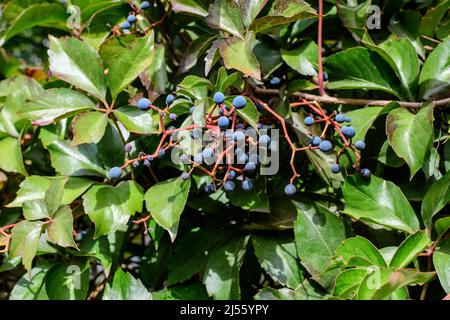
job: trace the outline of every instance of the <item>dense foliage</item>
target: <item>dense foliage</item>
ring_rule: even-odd
[[[47,0],[8,0],[0,5],[0,299],[442,299],[450,296],[450,190],[449,98],[450,88],[450,0],[316,0],[157,0],[153,1]],[[271,174],[262,174],[263,169],[279,160],[279,168]],[[253,147],[267,151],[266,156],[249,154]],[[215,143],[226,141],[229,147],[221,151]]]

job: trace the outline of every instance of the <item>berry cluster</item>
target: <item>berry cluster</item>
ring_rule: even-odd
[[[342,140],[343,146],[336,155],[336,163],[331,166],[331,171],[336,174],[340,172],[339,158],[347,148],[355,154],[357,160],[353,167],[364,177],[370,177],[370,171],[366,169],[360,169],[359,164],[361,157],[359,152],[365,148],[365,144],[362,140],[352,143],[351,139],[355,136],[355,129],[350,125],[351,119],[335,112],[328,116],[318,103],[305,101],[292,103],[290,107],[305,106],[311,108],[311,114],[305,118],[304,122],[308,127],[321,123],[325,124],[322,134],[318,136],[311,136],[310,145],[298,147],[294,144],[289,136],[285,120],[275,112],[265,103],[251,95],[247,97],[240,95],[234,97],[231,104],[225,102],[225,94],[216,91],[213,96],[214,104],[204,116],[205,125],[201,127],[196,123],[177,128],[173,123],[177,118],[177,114],[171,112],[170,106],[175,100],[175,96],[171,94],[167,95],[164,108],[156,107],[148,98],[141,98],[136,105],[143,112],[151,109],[159,114],[159,123],[162,133],[160,141],[156,149],[152,154],[148,155],[141,152],[137,158],[127,160],[121,167],[114,167],[109,172],[109,178],[118,179],[122,174],[124,169],[129,166],[138,167],[142,162],[144,166],[151,166],[151,162],[158,158],[164,157],[169,151],[180,145],[180,141],[187,138],[198,144],[196,149],[189,151],[182,148],[174,149],[179,153],[179,158],[185,168],[180,177],[184,180],[189,180],[194,171],[209,175],[212,181],[203,188],[205,192],[210,193],[223,188],[227,192],[232,192],[239,183],[242,190],[249,191],[254,188],[254,178],[258,167],[264,166],[267,162],[267,152],[279,147],[271,139],[270,130],[274,128],[274,120],[278,120],[281,124],[283,135],[292,150],[290,165],[294,174],[284,189],[285,194],[290,196],[296,193],[297,189],[295,182],[299,176],[294,163],[295,155],[298,151],[311,150],[319,150],[325,153],[331,152],[334,148],[332,141],[325,139],[328,129],[334,128]],[[266,112],[270,116],[262,117],[263,121],[254,128],[237,116],[237,111],[245,108],[251,99],[261,112]],[[132,149],[131,144],[125,144],[125,150],[129,156]],[[171,125],[166,128],[164,120],[168,115]],[[194,114],[196,107],[192,107],[189,111]]]
[[[120,28],[123,30],[129,30],[133,25],[137,21],[136,14],[138,14],[143,10],[149,9],[150,5],[148,1],[143,1],[138,8],[135,8],[135,10],[132,14],[128,15],[125,21],[124,21],[120,24]]]

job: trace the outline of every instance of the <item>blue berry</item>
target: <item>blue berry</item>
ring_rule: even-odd
[[[216,92],[213,97],[213,99],[214,103],[218,104],[222,104],[224,102],[225,98],[224,94],[221,92]]]
[[[172,121],[176,120],[177,116],[176,114],[172,113],[169,115],[169,117]]]
[[[232,103],[235,108],[236,106],[236,109],[241,109],[245,107],[247,102],[246,103],[246,99],[242,96],[238,96],[234,98]]]
[[[264,145],[265,145],[269,144],[271,140],[269,136],[267,135],[261,135],[259,139],[259,142]]]
[[[139,103],[137,105],[139,109],[144,111],[148,110],[151,104],[151,101],[149,99],[145,98],[141,98],[138,102]]]
[[[286,195],[291,196],[295,194],[297,190],[296,191],[296,187],[292,184],[288,184],[287,186],[286,184],[284,191]]]
[[[256,167],[255,163],[251,162],[249,162],[245,164],[245,171],[249,172],[253,172],[256,168]]]
[[[319,145],[319,149],[323,152],[328,152],[332,150],[333,148],[332,144],[330,144],[332,143],[326,140],[323,140]]]
[[[173,103],[175,99],[174,95],[173,94],[169,94],[168,96],[167,94],[166,100],[166,104],[169,105]]]
[[[281,82],[280,78],[276,77],[274,77],[270,80],[270,84],[276,86],[280,84]]]
[[[229,122],[230,122],[228,118],[224,116],[223,116],[218,119],[218,124],[221,129],[225,129],[229,126]]]
[[[202,152],[202,157],[205,158],[209,158],[213,156],[214,152],[211,148],[205,148]]]
[[[245,134],[248,136],[256,137],[257,136],[257,132],[256,131],[253,127],[250,127],[245,130]]]
[[[139,162],[138,161],[134,161],[132,165],[133,165],[134,168],[137,168],[139,166]]]
[[[331,168],[332,173],[337,174],[341,171],[341,168],[339,164],[336,163],[332,165]]]
[[[253,189],[253,184],[251,180],[246,179],[246,180],[243,181],[241,187],[242,185],[242,189],[246,191],[249,191]]]
[[[365,168],[362,168],[360,172],[362,177],[367,179],[370,178],[371,174],[371,171],[369,169]]]
[[[323,81],[328,81],[329,79],[328,73],[326,72],[324,72],[323,75]]]
[[[238,124],[237,124],[235,128],[236,128],[236,130],[240,129],[244,129],[245,128],[244,124],[240,123]]]
[[[237,148],[235,149],[235,153],[238,157],[239,156],[245,153],[243,149],[241,148]]]
[[[228,173],[227,178],[227,180],[233,180],[235,178],[236,174],[234,170],[230,170]]]
[[[351,118],[349,117],[345,117],[345,121],[347,122],[351,122]]]
[[[224,189],[229,192],[233,191],[235,189],[235,185],[233,181],[226,181],[224,184]]]
[[[238,164],[243,164],[247,162],[248,160],[248,156],[246,154],[242,154],[238,156],[237,160]]]
[[[127,21],[131,24],[135,22],[136,20],[136,16],[134,15],[130,15],[127,17]]]
[[[148,1],[143,1],[140,6],[140,8],[144,10],[150,7],[150,5]]]
[[[344,134],[344,136],[348,138],[352,138],[355,134],[356,133],[354,128],[351,126],[346,126],[341,129],[343,134]]]
[[[198,164],[201,164],[203,160],[202,153],[197,153],[194,157],[194,162]]]
[[[194,112],[195,108],[194,106],[190,108],[190,113],[192,114]]]
[[[233,136],[234,140],[238,142],[243,141],[245,139],[245,135],[242,131],[238,131],[233,134]]]
[[[131,151],[132,149],[132,145],[130,143],[126,143],[128,144],[125,144],[124,149],[126,153],[127,151],[127,153]]]
[[[345,116],[343,114],[340,114],[336,115],[335,119],[338,123],[342,123],[345,122]]]
[[[118,167],[114,167],[110,169],[108,173],[109,178],[114,179],[116,179],[120,177],[122,173],[122,169]]]
[[[262,106],[260,103],[256,102],[256,104],[255,104],[258,111],[260,111],[264,110],[263,104]]]
[[[210,193],[214,191],[215,191],[215,185],[213,184],[207,184],[204,189],[205,192]]]
[[[310,140],[310,144],[313,146],[319,146],[322,141],[322,140],[319,136],[315,136]]]
[[[121,26],[122,29],[128,29],[132,26],[131,25],[128,21],[123,21],[125,22],[122,22],[120,26]]]
[[[151,164],[150,163],[149,159],[145,159],[143,163],[145,165],[143,166],[150,167]]]
[[[160,149],[158,155],[159,158],[164,157],[165,153],[166,153],[165,149]]]
[[[306,117],[304,121],[305,125],[310,126],[312,126],[313,125],[315,121],[313,117],[309,116],[307,117]]]
[[[360,150],[364,150],[366,146],[365,142],[361,140],[359,140],[355,142],[354,145],[356,149]]]
[[[182,179],[184,180],[188,180],[190,177],[189,173],[185,172],[183,172],[181,176]]]

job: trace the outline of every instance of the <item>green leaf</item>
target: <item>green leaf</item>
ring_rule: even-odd
[[[46,205],[44,201],[42,200],[37,200],[33,201],[26,201],[22,203],[22,208],[25,219],[30,220],[38,220],[48,218],[50,218],[51,214],[49,213]]]
[[[436,220],[435,225],[435,229],[438,237],[442,237],[442,235],[450,229],[450,217],[446,217]]]
[[[423,45],[421,41],[421,33],[419,29],[422,18],[421,13],[417,10],[404,10],[397,14],[399,19],[393,19],[390,21],[389,30],[399,38],[405,38],[409,40],[413,45],[418,55],[423,59],[425,59],[425,50]]]
[[[351,118],[351,124],[355,129],[356,133],[352,140],[355,141],[360,140],[364,140],[367,133],[372,126],[374,122],[378,117],[383,109],[383,107],[376,107],[372,106],[369,108],[363,108],[350,111],[346,113],[347,117]]]
[[[43,3],[41,4],[36,4],[25,7],[16,18],[12,21],[7,29],[0,38],[0,48],[8,40],[14,36],[28,29],[30,29],[36,26],[55,27],[62,29],[66,29],[66,23],[67,17],[64,6],[58,4]]]
[[[433,216],[443,209],[450,201],[450,172],[447,172],[442,178],[434,182],[428,189],[423,199],[421,210],[422,217],[425,225],[428,229],[431,229]]]
[[[189,75],[184,78],[182,82],[178,84],[177,88],[177,92],[185,95],[194,99],[200,100],[206,98],[208,92],[208,88],[212,87],[208,79],[203,78],[193,75]]]
[[[428,247],[432,243],[425,231],[420,231],[411,235],[404,241],[400,245],[394,255],[391,261],[389,266],[397,269],[401,269],[407,267],[413,260],[419,254]]]
[[[143,190],[138,184],[133,181],[123,181],[116,186],[100,185],[93,185],[83,196],[83,201],[84,209],[95,225],[95,232],[94,239],[118,230],[123,231],[127,230],[127,224],[130,218],[134,213],[142,211],[143,201]]]
[[[159,225],[168,231],[171,237],[172,241],[174,241],[177,233],[180,217],[186,204],[191,184],[190,180],[185,181],[179,177],[160,182],[150,187],[145,194],[145,198],[146,206],[152,216]]]
[[[273,28],[282,26],[298,20],[304,19],[311,18],[315,17],[316,11],[306,1],[300,0],[287,0],[281,2],[277,1],[273,1],[269,10],[268,14],[253,21],[250,27],[255,33],[265,32],[269,32]]]
[[[206,286],[207,291],[210,296],[217,300],[227,300],[231,299],[235,300],[240,298],[239,271],[242,265],[249,237],[248,235],[244,237],[235,237],[226,242],[222,247],[218,248],[211,253],[209,257],[204,275],[203,281]]]
[[[22,202],[40,199],[44,199],[46,192],[50,186],[51,182],[47,178],[40,176],[29,176],[24,179],[20,184],[20,188],[17,193],[15,200],[7,205],[7,207],[18,207],[22,206]]]
[[[245,97],[247,103],[245,107],[245,108],[238,110],[237,108],[236,111],[237,115],[251,126],[257,130],[257,124],[259,120],[259,114],[257,109],[255,105],[251,99],[247,97]],[[232,106],[232,102],[234,98],[235,97],[229,97],[225,99],[225,103],[230,109]]]
[[[7,172],[14,172],[19,173],[23,175],[27,175],[24,165],[23,160],[21,147],[19,139],[11,137],[6,137],[1,139],[0,140],[0,150],[2,150],[3,155],[0,159],[0,168]]]
[[[364,34],[366,25],[368,11],[371,4],[371,0],[359,1],[352,1],[336,0],[336,6],[339,17],[343,24],[349,31],[353,32],[360,37]]]
[[[95,109],[95,103],[83,94],[74,90],[63,88],[56,88],[44,91],[44,93],[27,103],[25,110],[20,113],[22,115],[31,120],[36,124],[41,125],[46,125],[53,122],[59,118],[72,116],[72,115],[82,111],[91,110]]]
[[[302,75],[309,76],[316,76],[317,74],[316,69],[318,65],[317,51],[318,52],[317,44],[313,41],[309,40],[296,48],[291,50],[281,49],[281,57],[290,67],[298,72]]]
[[[120,267],[115,273],[112,283],[108,283],[105,289],[102,299],[105,300],[152,300],[152,294],[147,290],[139,279],[135,279],[130,273],[126,272],[125,273]]]
[[[397,290],[410,285],[422,285],[432,280],[435,276],[435,272],[419,272],[415,270],[408,269],[398,270],[398,271],[391,269],[375,269],[373,273],[368,273],[366,277],[362,282],[358,290],[357,295],[357,300],[379,300],[384,299]]]
[[[147,89],[152,93],[150,97],[152,96],[157,96],[161,93],[165,92],[166,87],[168,80],[165,58],[165,46],[161,45],[156,45],[153,51],[153,57],[150,64],[150,67],[146,70],[140,75],[140,79]]]
[[[422,68],[419,79],[420,91],[422,97],[426,100],[430,100],[436,97],[441,96],[445,97],[445,95],[449,92],[450,88],[450,39],[447,40],[438,45],[431,53],[426,60]]]
[[[61,205],[68,205],[70,204],[81,195],[93,184],[92,180],[76,177],[69,177],[69,178],[64,186],[63,195],[61,201]]]
[[[256,211],[268,211],[269,207],[269,198],[267,192],[266,182],[262,178],[258,178],[254,183],[255,187],[251,190],[247,192],[240,192],[244,190],[240,189],[239,191],[232,194],[228,195],[228,197],[233,205],[237,207],[240,207],[245,210]]]
[[[101,264],[105,273],[105,276],[108,277],[113,263],[113,255],[114,246],[110,246],[109,238],[105,236],[97,239],[93,239],[93,232],[89,232],[87,236],[83,239],[79,245],[79,250],[74,253],[76,255],[91,257],[93,257],[100,261]]]
[[[106,170],[101,167],[100,160],[101,152],[100,145],[88,144],[82,145],[75,147],[71,145],[68,141],[59,140],[48,131],[42,129],[39,137],[47,149],[50,153],[52,164],[56,171],[63,175],[67,175],[80,176],[85,175],[106,176]],[[113,157],[121,155],[117,153],[112,153],[107,156]],[[110,147],[112,146],[111,141],[108,141]]]
[[[244,39],[236,37],[230,37],[222,41],[219,47],[219,52],[223,59],[226,69],[235,69],[250,77],[260,80],[261,79],[260,66],[258,61],[252,50],[254,45],[255,39],[254,33],[250,32],[246,34]]]
[[[419,60],[414,47],[410,41],[406,39],[390,39],[376,46],[371,40],[364,42],[372,51],[376,52],[385,60],[398,76],[405,92],[405,96],[407,96],[410,101],[414,101],[414,93],[417,86],[420,68]]]
[[[387,63],[376,54],[371,52],[367,49],[359,47],[355,47],[335,54],[331,56],[326,60],[325,65],[330,74],[331,81],[327,83],[327,88],[333,90],[357,89],[370,90],[379,90],[387,92],[397,97],[401,98],[398,84],[395,80],[395,75]]]
[[[237,1],[231,0],[216,0],[209,6],[208,15],[206,21],[209,27],[222,30],[242,39],[244,30],[244,24],[242,20],[241,11],[242,10],[240,5]]]
[[[72,123],[73,127],[74,137],[72,143],[74,145],[89,143],[98,143],[102,138],[105,132],[108,120],[108,114],[101,112],[94,111],[80,114],[74,118]]]
[[[48,296],[51,300],[82,300],[86,299],[89,286],[89,274],[90,266],[87,260],[81,261],[72,261],[70,263],[59,263],[56,265],[48,272],[45,285]]]
[[[301,266],[297,259],[295,242],[290,237],[274,235],[273,236],[259,235],[252,235],[252,244],[255,250],[255,254],[264,270],[276,281],[283,285],[293,289],[297,288],[303,282],[304,278],[303,271]]]
[[[242,17],[245,27],[249,27],[252,23],[259,13],[264,7],[267,4],[268,0],[239,0],[239,4],[241,11]]]
[[[143,134],[153,134],[158,133],[158,123],[154,121],[151,113],[142,111],[135,107],[131,106],[124,106],[126,107],[121,107],[113,111],[115,116],[125,127],[129,131],[134,133]]]
[[[225,242],[232,234],[214,227],[209,227],[207,226],[198,230],[192,230],[178,241],[178,244],[173,255],[171,256],[169,266],[169,273],[167,281],[169,286],[179,282],[183,282],[191,278],[195,274],[201,271],[205,266],[208,260],[209,255],[214,251],[217,246]]]
[[[40,221],[29,221],[25,220],[20,222],[12,229],[11,234],[11,240],[9,252],[11,258],[20,257],[22,258],[22,262],[28,272],[30,273],[32,268],[32,262],[36,254],[42,230],[44,223]]]
[[[201,36],[192,41],[192,42],[189,46],[188,50],[183,55],[181,59],[178,73],[184,73],[188,71],[196,65],[200,56],[204,54],[207,49],[210,48],[211,44],[217,37],[216,35],[212,36],[208,34],[207,35]]]
[[[344,240],[337,248],[336,253],[337,259],[341,260],[347,266],[367,266],[374,265],[383,267],[387,267],[383,257],[378,250],[370,241],[365,238],[358,236]]]
[[[433,109],[432,105],[428,105],[420,110],[416,115],[404,108],[395,109],[390,112],[386,120],[386,133],[388,137],[388,142],[398,156],[406,161],[410,169],[410,177],[411,179],[422,166],[430,150],[433,140]]]
[[[420,227],[418,219],[414,211],[398,186],[391,182],[371,175],[370,182],[358,176],[348,177],[343,187],[343,193],[345,204],[345,208],[343,212],[357,219],[361,219],[364,222],[369,222],[376,223],[391,228],[405,231],[409,233],[418,232]]]
[[[446,293],[450,295],[450,240],[448,239],[440,243],[433,255],[433,263],[437,273],[440,282]]]
[[[65,247],[72,247],[77,248],[73,238],[73,219],[72,212],[69,206],[63,206],[57,210],[47,228],[49,238],[52,242],[60,246]]]
[[[143,37],[137,38],[133,35],[126,35],[112,38],[103,44],[100,50],[100,54],[105,66],[108,71],[107,78],[111,93],[113,99],[143,72],[149,67],[153,59],[154,37],[152,32]]]
[[[50,36],[49,62],[52,75],[90,93],[95,97],[103,101],[105,100],[106,90],[106,83],[102,63],[98,54],[90,45],[75,38],[57,38]]]
[[[306,203],[298,202],[293,200],[292,202],[297,212],[297,219],[294,225],[294,231],[298,255],[302,264],[312,276],[325,277],[317,280],[325,287],[331,286],[334,281],[332,275],[321,275],[330,265],[335,254],[336,249],[346,237],[344,224],[342,220],[322,206],[312,203]]]
[[[205,18],[208,14],[208,9],[206,4],[201,0],[170,0],[171,5],[174,12],[178,12],[187,13],[200,16]]]
[[[341,298],[349,299],[353,298],[354,295],[358,288],[360,284],[363,280],[368,272],[366,268],[359,267],[357,268],[347,269],[338,274],[336,278],[336,283],[334,288],[333,295],[337,296]]]
[[[81,35],[81,38],[97,50],[108,37],[111,32],[111,27],[119,24],[124,18],[124,7],[123,2],[109,2],[99,1],[95,4],[93,4],[85,9],[82,8],[81,17],[84,24],[84,29]],[[89,9],[95,10],[95,5],[101,6],[101,9],[95,12],[91,13]],[[80,5],[80,1],[79,3],[74,3],[74,5]]]
[[[429,6],[427,11],[421,22],[420,29],[422,34],[429,37],[434,37],[436,29],[440,21],[447,15],[450,8],[450,0],[441,0],[433,7]]]
[[[10,294],[9,300],[48,300],[48,298],[45,287],[45,280],[47,273],[54,264],[44,260],[40,260],[36,265],[31,271],[31,278],[28,274],[24,274],[17,282],[14,286]]]

